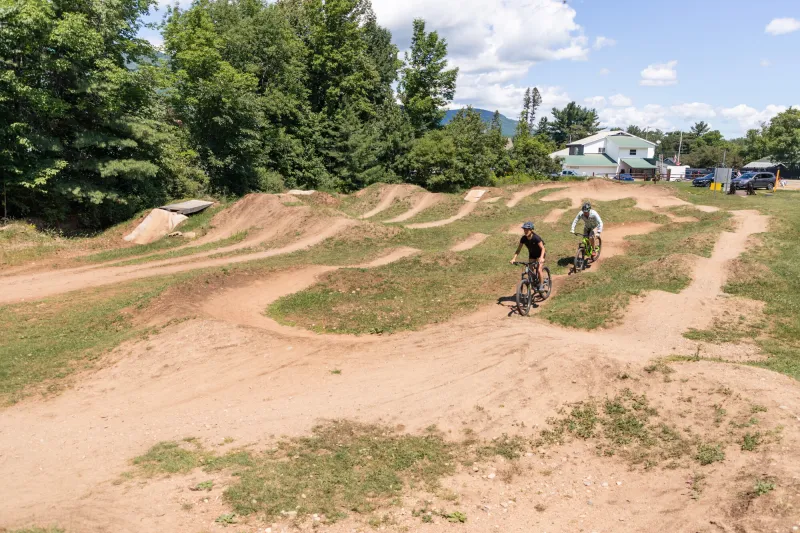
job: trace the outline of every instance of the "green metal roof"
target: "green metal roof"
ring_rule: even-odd
[[[646,159],[642,158],[623,158],[621,161],[629,166],[634,169],[655,169],[656,165]]]
[[[633,148],[649,148],[654,146],[654,144],[642,139],[634,137],[616,135],[607,137],[608,140],[615,143],[618,147]]]
[[[617,163],[606,154],[586,154],[584,155],[571,155],[564,157],[564,165],[569,166],[599,166],[616,167]]]

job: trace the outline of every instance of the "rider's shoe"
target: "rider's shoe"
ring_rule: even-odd
[[[597,253],[592,253],[591,256],[591,260],[594,261],[595,261],[597,257]]]

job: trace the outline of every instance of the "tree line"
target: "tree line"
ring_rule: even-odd
[[[546,116],[536,116],[543,102],[537,88],[527,89],[512,147],[502,135],[499,112],[488,125],[468,106],[445,127],[440,123],[454,96],[458,71],[447,63],[447,42],[421,20],[413,21],[411,47],[401,60],[390,32],[379,25],[368,0],[196,0],[188,9],[168,8],[161,30],[165,42],[161,51],[137,36],[155,0],[78,1],[74,0],[0,0],[0,181],[3,217],[25,217],[92,228],[102,228],[169,200],[203,195],[236,196],[255,191],[276,192],[289,187],[349,192],[376,182],[408,182],[439,192],[527,180],[557,171],[561,166],[548,155],[569,142],[599,131],[598,113],[572,102]],[[797,143],[797,116],[790,114],[740,141],[724,141],[718,132],[700,132],[685,140],[683,152],[700,164],[716,159],[720,148],[742,147],[739,153],[784,153]],[[649,139],[661,138],[664,149],[677,151],[674,134],[647,132]]]
[[[378,24],[368,0],[197,0],[187,9],[169,8],[162,25],[163,53],[137,35],[155,0],[92,2],[68,0],[0,0],[0,175],[4,217],[28,217],[100,229],[170,199],[209,194],[224,196],[296,188],[349,191],[377,182],[410,182],[440,192],[496,183],[515,175],[549,172],[558,168],[546,155],[556,148],[552,141],[530,135],[508,150],[497,121],[486,125],[472,108],[463,109],[445,128],[440,125],[446,107],[453,99],[458,71],[447,64],[447,42],[421,20],[414,20],[410,50],[401,61],[390,32]]]

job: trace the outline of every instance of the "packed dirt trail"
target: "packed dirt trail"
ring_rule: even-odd
[[[78,290],[149,277],[173,274],[205,268],[221,266],[268,258],[305,249],[325,241],[356,222],[348,219],[339,219],[322,229],[281,248],[230,257],[223,257],[198,261],[198,256],[190,256],[173,259],[123,267],[111,267],[75,272],[58,271],[56,276],[51,272],[44,272],[33,274],[0,278],[0,304],[37,299]]]
[[[57,523],[69,532],[114,533],[226,531],[213,519],[230,510],[216,496],[189,513],[180,504],[198,496],[186,487],[210,476],[204,474],[119,483],[120,475],[131,469],[130,460],[158,442],[194,436],[213,444],[231,436],[237,445],[274,443],[276,436],[306,436],[318,420],[346,419],[397,426],[415,434],[434,424],[455,441],[467,427],[483,438],[537,431],[566,403],[609,396],[627,386],[643,387],[668,422],[680,422],[684,406],[712,411],[713,391],[725,387],[768,408],[762,419],[784,426],[781,444],[749,457],[733,451],[723,464],[706,468],[710,489],[695,501],[687,490],[687,469],[631,469],[617,457],[599,457],[589,442],[578,442],[521,458],[526,473],[506,482],[493,477],[505,464],[477,465],[445,481],[445,487],[461,494],[458,504],[470,516],[465,524],[423,524],[408,511],[420,502],[406,497],[400,526],[425,533],[567,531],[638,532],[642,531],[715,532],[792,530],[788,522],[767,508],[740,515],[733,511],[752,474],[767,471],[795,490],[800,486],[800,461],[793,460],[800,445],[800,387],[788,377],[762,369],[708,362],[679,365],[670,383],[641,371],[653,358],[670,354],[681,333],[698,322],[722,289],[728,263],[745,250],[747,236],[766,230],[767,218],[749,211],[735,212],[736,230],[722,235],[709,259],[696,260],[692,285],[678,294],[650,293],[630,307],[617,328],[590,332],[557,327],[537,318],[507,316],[501,306],[492,305],[454,321],[396,335],[356,337],[321,335],[279,325],[263,316],[264,308],[277,298],[301,290],[335,267],[309,267],[208,294],[195,317],[168,326],[152,338],[126,344],[113,351],[113,363],[83,378],[75,388],[46,401],[26,401],[5,410],[0,418],[0,475],[9,489],[0,505],[0,528]],[[607,243],[623,254],[622,236],[654,230],[657,224],[620,225]],[[320,529],[332,533],[371,530],[353,517]],[[371,268],[413,254],[414,249],[402,248],[360,267]],[[265,525],[255,522],[228,530],[262,531]],[[58,289],[41,279],[32,285],[41,293]],[[800,501],[787,487],[786,498],[796,506]],[[288,521],[271,531],[291,531]],[[621,373],[632,376],[629,382],[619,382]],[[678,401],[694,394],[694,404]]]
[[[412,208],[396,217],[385,221],[387,223],[394,223],[403,222],[412,218],[423,211],[435,205],[442,200],[443,195],[435,193],[424,192],[419,195],[418,196]]]
[[[389,185],[382,188],[379,204],[378,204],[374,208],[363,214],[358,218],[365,219],[370,218],[388,209],[393,203],[393,202],[401,196],[406,196],[415,190],[415,188],[405,185]]]
[[[444,226],[450,224],[467,216],[477,207],[478,203],[467,202],[461,207],[455,215],[446,219],[422,223],[409,224],[405,226],[410,229],[424,229]]]
[[[462,241],[453,245],[450,249],[450,251],[455,252],[465,251],[475,247],[483,242],[489,235],[481,233],[474,233]]]

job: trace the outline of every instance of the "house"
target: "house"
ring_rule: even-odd
[[[605,176],[620,173],[631,173],[639,177],[653,176],[656,170],[655,151],[655,143],[640,138],[622,131],[603,131],[591,136],[569,143],[566,148],[550,154],[554,158],[562,159],[562,169],[571,169],[585,175]]]
[[[777,175],[778,171],[780,171],[781,177],[785,178],[794,177],[789,175],[790,173],[786,165],[782,163],[773,161],[771,158],[767,157],[749,163],[742,167],[742,171],[770,172]]]

